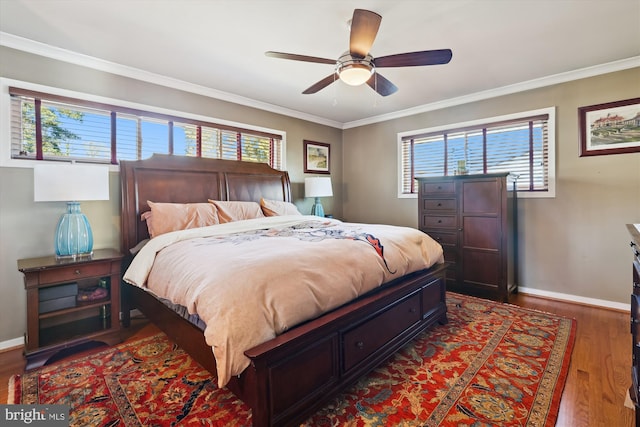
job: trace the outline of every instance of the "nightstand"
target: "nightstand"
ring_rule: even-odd
[[[18,268],[24,275],[24,280],[27,297],[27,331],[25,335],[25,343],[26,371],[44,365],[55,353],[97,340],[112,345],[120,342],[120,282],[122,253],[111,249],[95,250],[93,256],[74,259],[58,259],[54,256],[50,256],[18,260]]]

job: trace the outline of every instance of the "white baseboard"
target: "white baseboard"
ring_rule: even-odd
[[[0,351],[2,351],[24,346],[24,337],[18,337],[20,338],[16,338],[0,342]]]
[[[518,287],[518,293],[543,297],[551,299],[587,305],[600,307],[622,311],[630,312],[630,304],[623,303],[591,298],[567,294],[524,287]]]

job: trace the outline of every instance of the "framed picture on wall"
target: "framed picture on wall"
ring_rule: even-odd
[[[626,100],[588,106],[579,108],[580,157],[587,156],[640,152],[640,97]]]
[[[304,172],[307,173],[330,174],[330,145],[325,143],[316,142],[304,140]]]

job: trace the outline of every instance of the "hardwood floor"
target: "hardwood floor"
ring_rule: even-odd
[[[588,426],[601,427],[630,427],[634,426],[634,411],[624,406],[625,398],[630,385],[631,355],[631,337],[629,329],[629,314],[622,312],[517,294],[512,303],[520,306],[553,313],[576,319],[577,323],[576,339],[569,372],[561,402],[557,427],[584,427]],[[0,403],[7,403],[9,377],[23,371],[25,365],[20,348],[0,353]],[[131,328],[123,331],[123,339],[132,340],[155,334],[158,330],[143,319],[138,319],[133,322]]]

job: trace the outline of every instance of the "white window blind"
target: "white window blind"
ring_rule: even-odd
[[[551,169],[553,164],[550,153],[549,113],[545,113],[484,123],[475,123],[469,126],[454,125],[449,128],[405,134],[400,137],[401,193],[406,194],[417,193],[415,178],[423,176],[448,176],[460,173],[463,167],[465,174],[483,174],[501,172],[509,172],[517,177],[517,190],[525,192],[549,192]]]
[[[156,153],[264,162],[278,169],[282,168],[282,135],[240,128],[181,117],[86,101],[15,88],[10,88],[11,102],[11,156],[15,159],[50,160],[63,158],[80,162],[117,164],[120,159],[133,160],[147,158]]]

